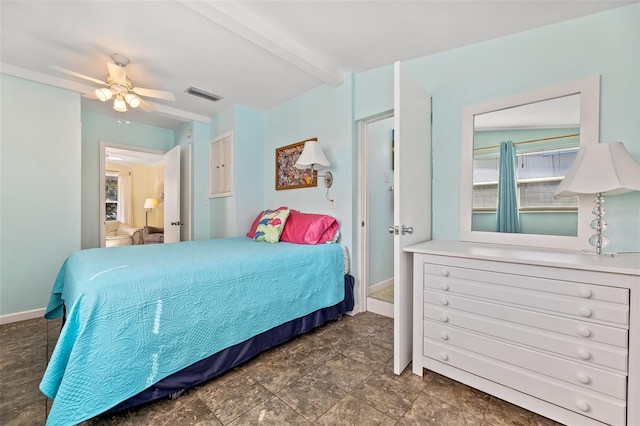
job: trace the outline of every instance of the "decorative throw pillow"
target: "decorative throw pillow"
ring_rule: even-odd
[[[272,212],[266,212],[261,218],[257,226],[254,238],[257,241],[262,241],[271,243],[275,243],[279,242],[281,234],[282,234],[285,224],[290,213],[290,209],[280,209]]]
[[[249,231],[246,234],[246,236],[253,239],[255,237],[255,233],[259,222],[264,214],[278,210],[286,209],[288,207],[284,206],[282,206],[277,209],[273,210],[264,210],[259,213],[258,214],[254,220]]]

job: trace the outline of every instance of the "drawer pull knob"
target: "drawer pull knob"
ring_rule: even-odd
[[[443,352],[440,353],[440,357],[443,361],[447,361],[449,358],[447,354]]]
[[[580,289],[579,292],[580,296],[584,298],[590,298],[592,295],[592,291],[591,291],[588,289],[582,288],[584,289]]]
[[[586,412],[590,411],[590,407],[589,404],[584,401],[580,400],[578,401],[577,401],[576,405],[578,409],[584,412]]]
[[[448,306],[449,302],[446,298],[442,298],[440,301],[441,304],[446,306],[447,304]]]
[[[578,329],[577,330],[579,335],[583,337],[589,337],[591,336],[591,332],[588,328],[584,327],[578,327]]]
[[[442,283],[440,286],[441,290],[445,291],[449,290],[449,285],[446,283]]]
[[[440,320],[445,323],[449,321],[449,317],[447,315],[443,314],[440,315]]]
[[[584,317],[591,317],[592,315],[592,310],[586,307],[583,307],[579,309],[579,314]]]
[[[442,340],[446,340],[445,341],[449,339],[449,337],[447,333],[443,331],[444,332],[441,332],[440,336]]]
[[[591,357],[591,353],[583,349],[579,349],[581,350],[578,350],[578,357],[584,360],[589,360]]]
[[[585,384],[589,384],[591,381],[589,377],[583,374],[579,374],[577,377],[577,379],[580,383]]]
[[[444,269],[442,270],[441,271],[441,275],[445,277],[449,276],[449,271],[445,269]]]

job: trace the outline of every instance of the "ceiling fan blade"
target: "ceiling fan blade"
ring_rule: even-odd
[[[126,86],[126,73],[125,68],[113,63],[107,63],[109,74],[114,82],[121,85]]]
[[[83,79],[93,82],[97,84],[104,85],[108,86],[108,84],[98,79],[82,74],[53,65],[51,65],[51,68],[64,73]]]
[[[164,91],[134,87],[132,90],[135,93],[141,96],[151,97],[156,98],[167,100],[175,101],[175,96],[172,92]]]
[[[140,102],[139,108],[144,111],[146,112],[150,112],[155,111],[155,109],[151,104],[146,101],[141,99]]]
[[[82,95],[83,98],[90,99],[98,99],[95,92],[93,91],[91,92],[89,92]]]

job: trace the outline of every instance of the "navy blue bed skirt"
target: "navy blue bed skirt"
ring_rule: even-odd
[[[112,408],[104,414],[108,414],[124,410],[145,403],[166,397],[172,394],[178,393],[216,377],[268,349],[288,341],[295,337],[336,318],[341,315],[352,310],[354,305],[354,277],[347,274],[344,281],[345,289],[345,296],[344,300],[335,305],[318,310],[300,318],[295,319],[253,337],[245,341],[225,349],[191,365],[161,380],[145,390]]]

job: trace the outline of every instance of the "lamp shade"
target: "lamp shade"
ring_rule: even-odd
[[[113,96],[113,92],[108,88],[98,88],[100,89],[95,89],[95,93],[97,98],[103,102],[105,102],[108,100]]]
[[[319,168],[318,165],[325,167],[329,166],[330,164],[325,155],[319,143],[315,140],[310,140],[305,142],[303,150],[300,156],[295,164],[295,168],[304,169],[311,167],[317,169]]]
[[[146,200],[145,198],[144,208],[147,209],[157,208],[158,206],[158,199],[148,198]]]
[[[640,167],[626,149],[622,142],[603,143],[593,144],[581,148],[573,165],[554,193],[554,196],[565,197],[581,194],[587,194],[606,193],[610,195],[621,194],[640,189]]]
[[[124,96],[124,97],[126,101],[132,108],[136,108],[140,105],[141,101],[139,97],[134,94],[128,93]]]
[[[117,95],[113,105],[114,110],[115,110],[119,112],[126,112],[127,110],[125,101],[121,95]]]

